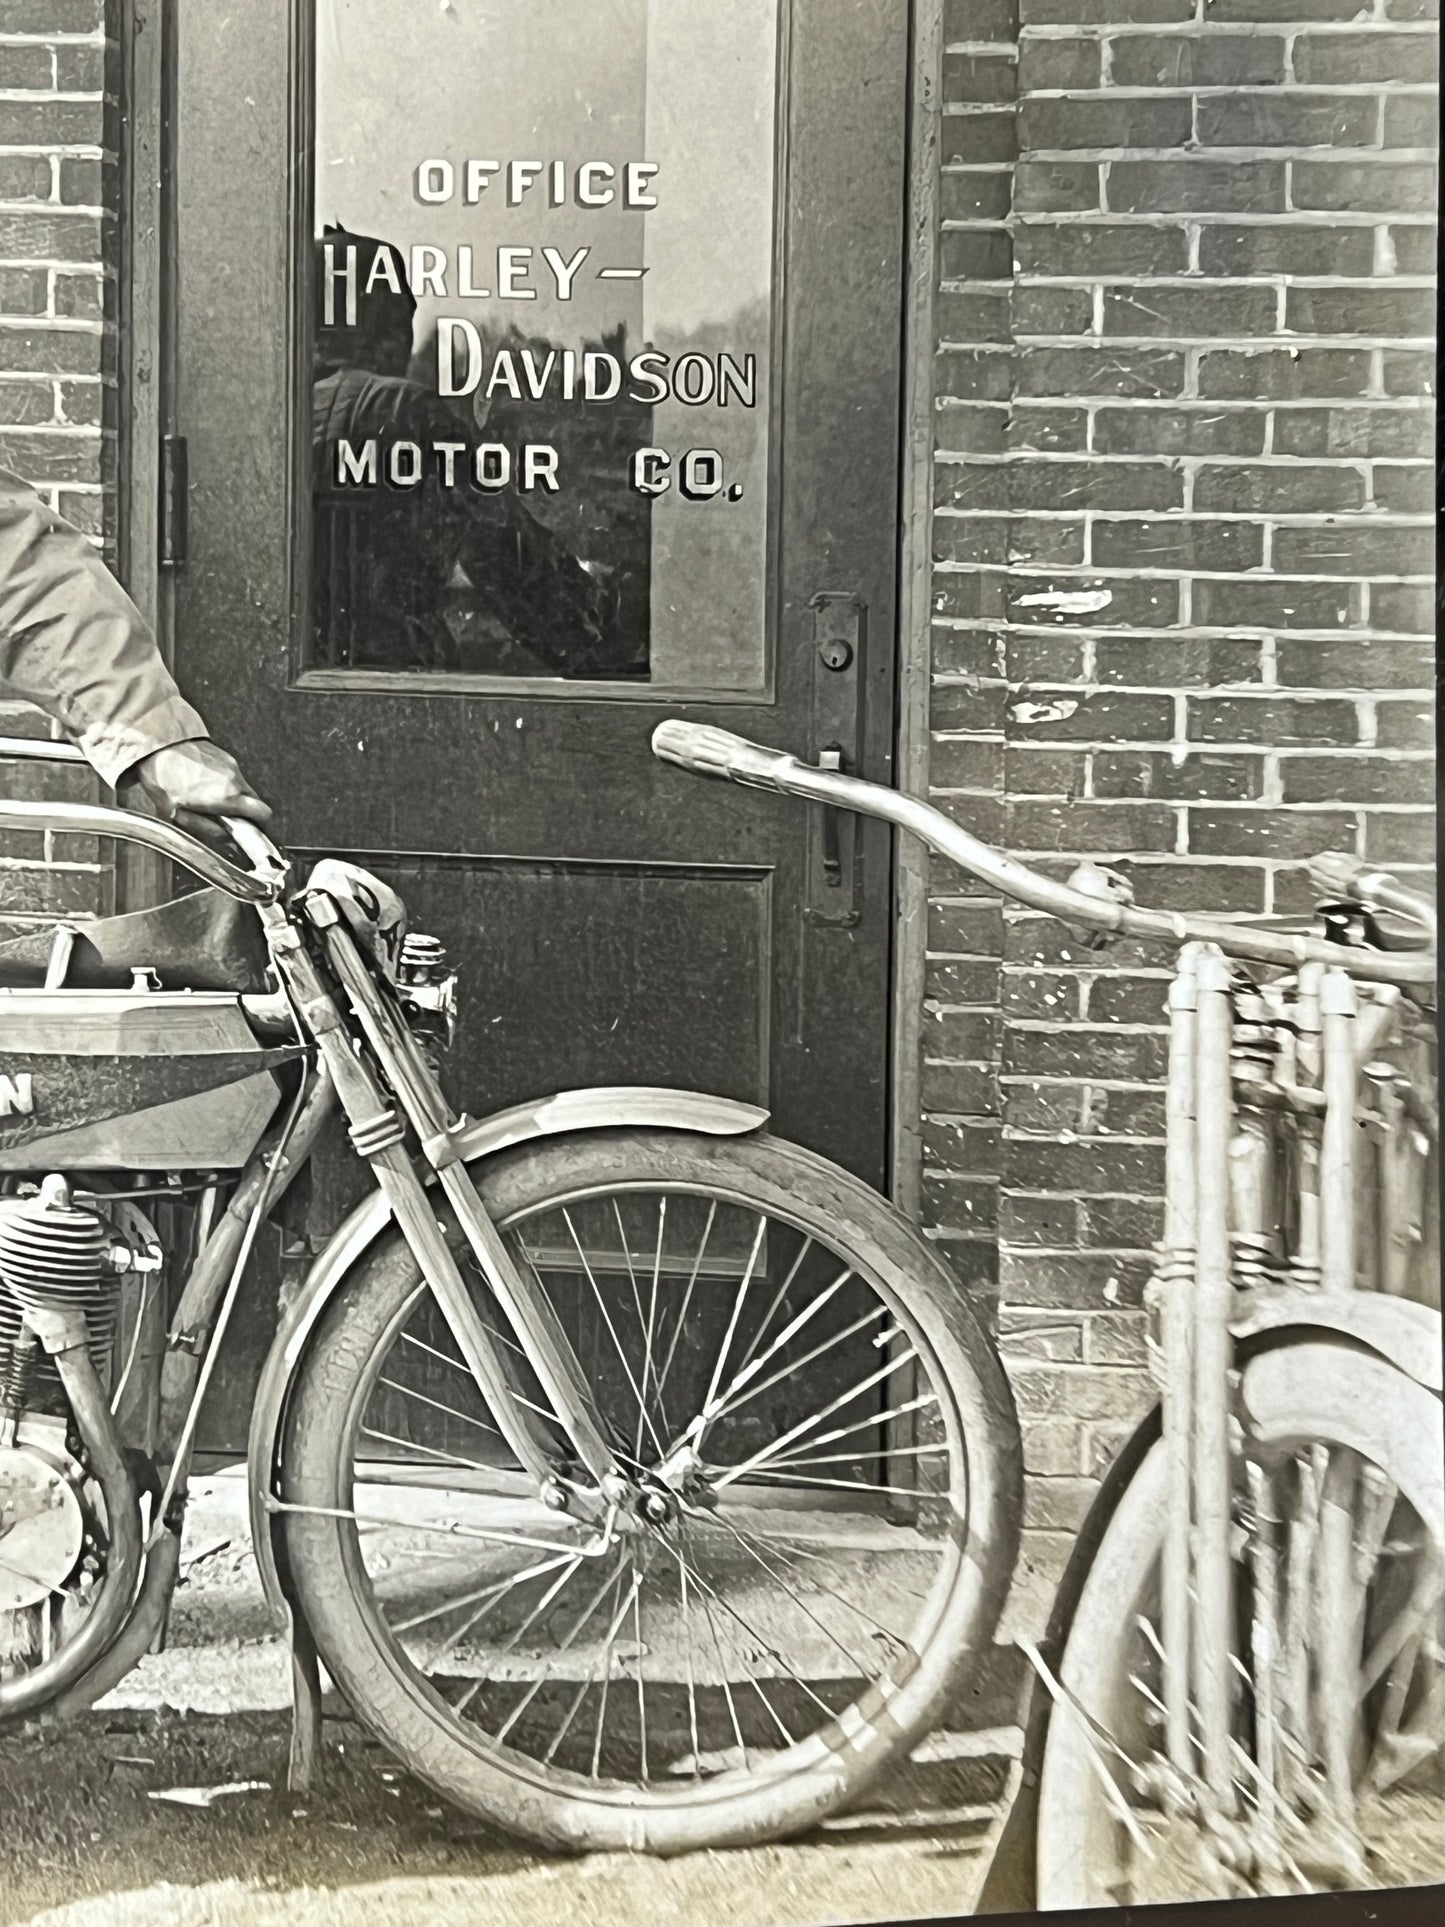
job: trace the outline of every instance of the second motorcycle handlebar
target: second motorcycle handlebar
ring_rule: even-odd
[[[1432,987],[1437,976],[1434,949],[1392,952],[1350,947],[1299,934],[1133,906],[1128,884],[1104,869],[1086,863],[1063,884],[996,850],[923,801],[875,783],[810,766],[788,752],[766,748],[719,728],[672,719],[659,723],[652,736],[653,754],[693,773],[721,778],[881,819],[915,835],[938,853],[1006,897],[1088,931],[1179,945],[1192,941],[1216,944],[1235,957],[1291,969],[1309,961],[1343,966],[1360,979]],[[1330,858],[1344,882],[1356,881],[1350,858]],[[1383,906],[1417,914],[1403,902],[1389,902],[1383,889],[1373,898]],[[1395,887],[1395,894],[1413,904],[1418,900]]]

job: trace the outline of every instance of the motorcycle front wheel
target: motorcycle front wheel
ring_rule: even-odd
[[[1445,1685],[1440,1646],[1445,1547],[1445,1485],[1439,1397],[1376,1356],[1326,1340],[1275,1345],[1245,1363],[1239,1395],[1244,1431],[1234,1525],[1235,1590],[1230,1811],[1212,1815],[1192,1770],[1181,1776],[1163,1760],[1164,1667],[1182,1659],[1163,1650],[1160,1571],[1170,1506],[1165,1445],[1155,1443],[1124,1491],[1095,1552],[1064,1647],[1041,1766],[1036,1837],[1037,1905],[1042,1909],[1135,1905],[1355,1887],[1439,1876],[1392,1865],[1386,1837],[1394,1808],[1414,1828],[1410,1802],[1421,1803],[1435,1833],[1434,1803],[1410,1783],[1436,1777],[1445,1740]],[[1189,1702],[1193,1770],[1200,1766],[1197,1708]]]
[[[607,1540],[588,1519],[547,1504],[506,1449],[405,1244],[395,1235],[376,1248],[327,1310],[302,1364],[288,1420],[282,1475],[293,1582],[325,1666],[357,1714],[412,1771],[453,1802],[549,1849],[672,1851],[755,1843],[802,1830],[852,1799],[941,1719],[996,1626],[1014,1563],[1022,1498],[1018,1425],[998,1356],[953,1278],[911,1225],[865,1185],[810,1153],[770,1138],[617,1130],[524,1146],[473,1171],[489,1213],[569,1334],[619,1456],[643,1479],[691,1435],[698,1467],[679,1497]],[[518,1355],[516,1393],[554,1433],[565,1492],[565,1439]],[[474,1271],[472,1294],[506,1346],[515,1342]]]

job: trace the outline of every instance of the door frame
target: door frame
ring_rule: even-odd
[[[910,67],[907,124],[908,171],[904,247],[902,391],[900,397],[900,479],[894,779],[899,790],[925,798],[929,782],[936,302],[941,201],[941,77],[945,0],[910,0]],[[890,1198],[915,1223],[922,1214],[923,1126],[922,1071],[928,896],[928,853],[916,838],[896,833],[893,840],[893,937],[890,974],[889,1118],[888,1183]]]
[[[173,606],[169,579],[160,562],[161,532],[160,509],[162,437],[172,429],[171,222],[171,154],[167,136],[174,28],[173,0],[115,0],[121,110],[118,193],[119,257],[118,280],[118,575],[153,632],[167,665],[174,661]],[[165,897],[169,866],[154,853],[123,844],[116,850],[116,899],[119,912],[151,907]]]
[[[170,663],[175,654],[173,577],[160,563],[161,438],[174,429],[174,156],[168,134],[176,80],[176,0],[116,0],[122,71],[121,229],[119,390],[123,424],[119,479],[122,499],[120,573]],[[933,334],[938,254],[940,79],[944,0],[903,0],[909,14],[906,209],[899,311],[903,338],[902,377],[897,403],[900,454],[894,750],[895,781],[902,790],[925,794],[928,770],[933,434]],[[892,904],[889,986],[887,1189],[894,1201],[915,1221],[921,1212],[921,1058],[926,946],[927,862],[915,840],[894,837],[891,856]],[[124,862],[118,882],[120,908],[133,909],[159,902],[166,891],[163,867],[142,854]],[[293,185],[293,222],[306,204],[302,189]],[[293,81],[292,116],[306,114]]]

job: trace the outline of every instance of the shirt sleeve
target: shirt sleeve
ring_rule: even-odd
[[[0,467],[0,689],[36,704],[59,723],[107,783],[113,785],[140,759],[161,748],[208,735],[202,718],[182,697],[142,616],[85,537],[52,510],[14,474]]]

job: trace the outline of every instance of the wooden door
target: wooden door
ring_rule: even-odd
[[[657,719],[685,715],[888,779],[892,731],[908,0],[486,0],[179,1],[173,77],[175,424],[187,447],[189,518],[174,597],[178,675],[212,726],[275,801],[291,848],[348,854],[398,881],[417,926],[441,937],[462,971],[462,1030],[448,1081],[473,1115],[557,1088],[626,1081],[697,1087],[768,1104],[776,1126],[881,1185],[885,1174],[891,883],[887,831],[830,827],[796,805],[665,769],[648,752]],[[457,426],[452,492],[423,430],[441,408]],[[528,448],[554,451],[557,488],[519,489]],[[393,322],[411,298],[411,354],[398,369]],[[616,400],[568,395],[590,372],[599,398],[618,365]],[[375,481],[366,487],[367,431],[381,421]],[[408,440],[432,481],[410,486]]]

